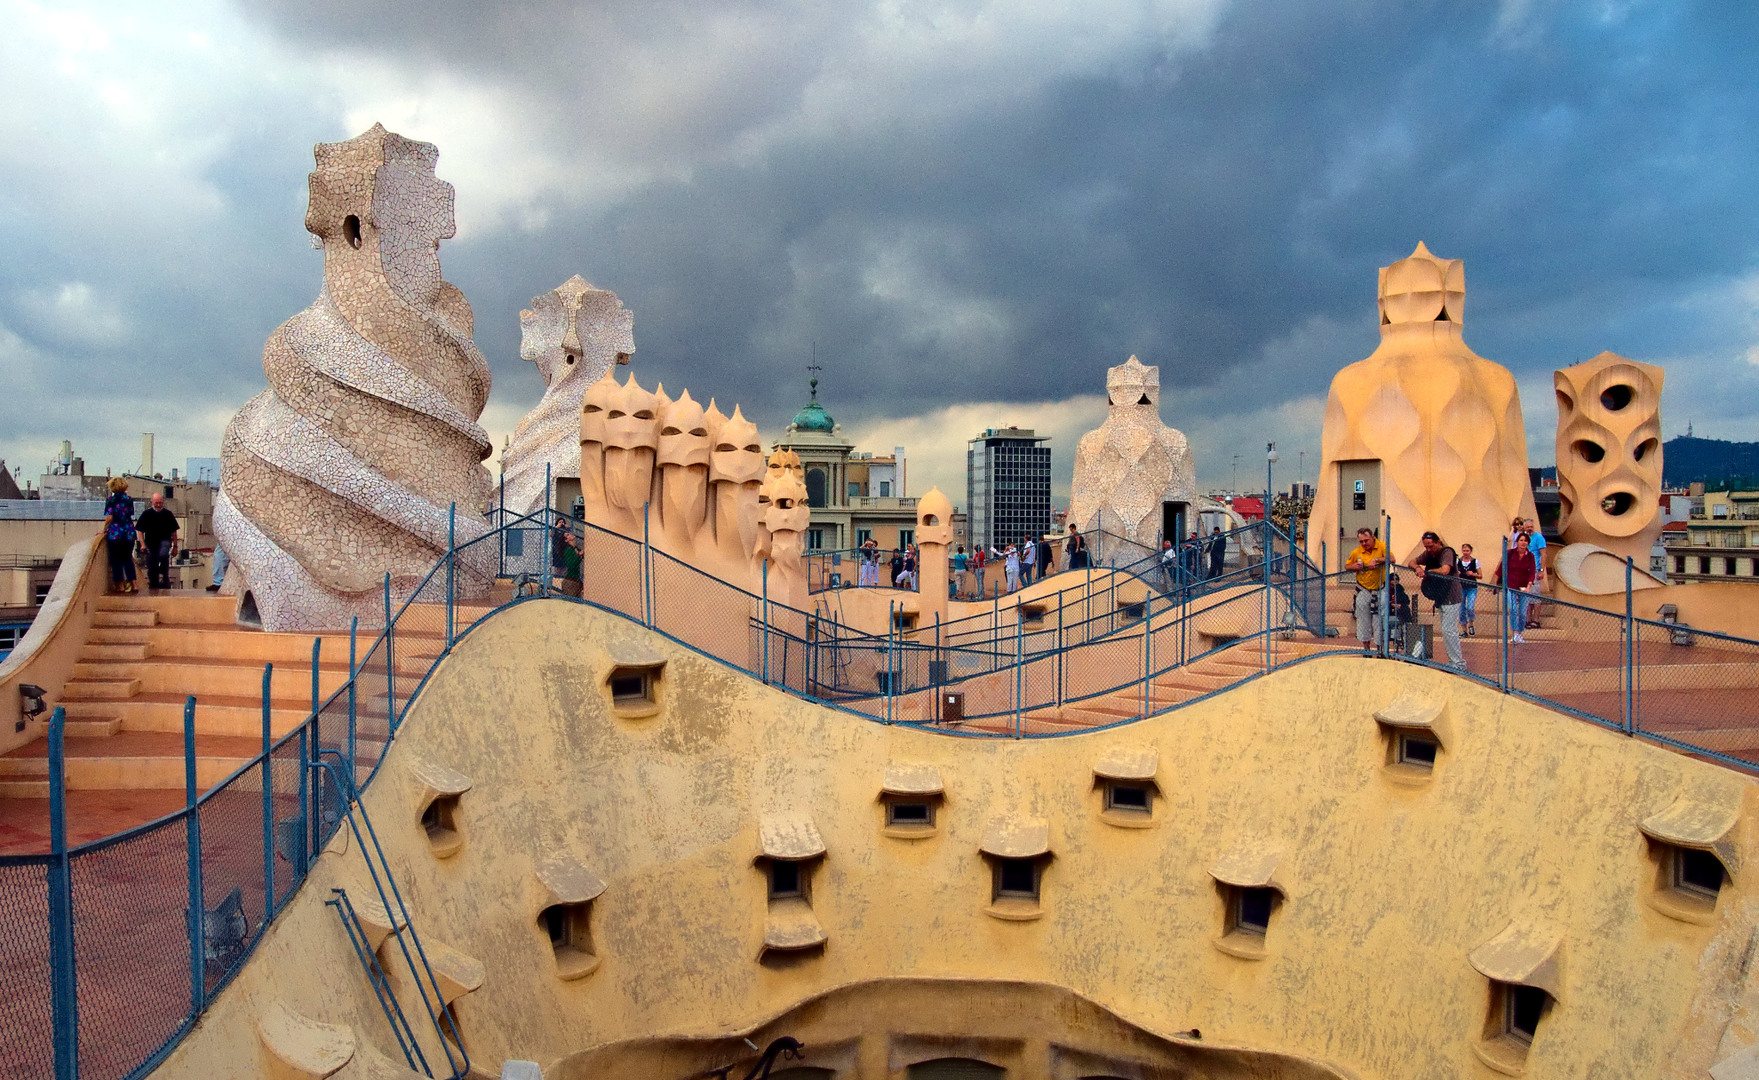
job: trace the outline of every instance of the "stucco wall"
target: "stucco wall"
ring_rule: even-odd
[[[885,726],[795,700],[591,608],[544,600],[502,612],[467,636],[426,687],[366,800],[423,936],[483,961],[487,981],[455,1006],[475,1062],[491,1073],[504,1056],[537,1059],[553,1078],[594,1076],[633,1040],[741,1033],[829,989],[885,978],[999,980],[1062,987],[1159,1036],[1198,1027],[1204,1044],[1277,1052],[1362,1077],[1487,1075],[1471,1050],[1484,1029],[1490,991],[1466,954],[1516,920],[1550,922],[1563,933],[1563,984],[1528,1059],[1526,1076],[1700,1076],[1747,976],[1739,960],[1755,925],[1752,869],[1724,889],[1711,925],[1676,922],[1645,903],[1656,871],[1637,823],[1685,796],[1753,819],[1749,780],[1431,670],[1346,656],[1309,662],[1155,719],[1083,736],[1033,741],[965,739]],[[385,1027],[334,914],[321,906],[333,881],[355,878],[348,857],[326,857],[251,963],[156,1077],[262,1076],[264,1058],[250,1027],[273,1001],[323,1022],[348,1024],[383,1052]],[[760,963],[766,915],[758,822],[782,811],[811,817],[828,851],[811,877],[811,909],[828,938],[822,953]],[[577,981],[559,981],[538,913],[545,899],[533,867],[555,855],[574,858],[608,883],[589,919],[599,968]],[[1225,853],[1281,852],[1276,874],[1288,895],[1272,917],[1264,959],[1247,960],[1217,949],[1224,902],[1207,870]],[[1008,922],[986,914],[992,877],[978,846],[995,818],[1043,819],[1051,837],[1040,919]],[[1405,692],[1443,705],[1447,739],[1432,780],[1413,788],[1387,776],[1383,731],[1371,716]],[[1125,829],[1104,822],[1093,767],[1107,751],[1153,748],[1160,755],[1154,827]],[[936,836],[910,841],[884,835],[879,790],[887,763],[935,766],[946,788]],[[426,788],[411,769],[423,761],[471,778],[459,805],[462,851],[436,860],[418,823]],[[617,718],[603,684],[617,655],[651,647],[667,658],[655,716]]]
[[[25,637],[0,666],[0,754],[46,735],[51,713],[71,675],[90,629],[97,602],[108,587],[108,569],[98,536],[88,535],[66,550],[49,593]],[[46,690],[46,710],[18,731],[17,725],[24,717],[19,684],[33,684]]]

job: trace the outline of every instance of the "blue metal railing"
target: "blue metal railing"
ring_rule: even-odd
[[[1287,535],[1266,524],[1253,525],[1255,560],[1220,574],[1167,574],[1157,555],[1034,597],[1027,608],[992,600],[987,611],[912,631],[891,619],[884,633],[855,631],[827,609],[800,611],[770,597],[766,575],[755,594],[703,573],[645,542],[544,511],[529,515],[498,513],[489,533],[448,551],[399,604],[388,576],[382,592],[386,626],[365,642],[351,625],[347,680],[321,697],[321,641],[313,642],[311,710],[291,731],[274,736],[273,668],[265,664],[262,682],[263,745],[259,755],[206,792],[198,792],[193,697],[185,708],[186,806],[139,828],[76,847],[67,844],[62,712],[50,725],[50,853],[0,858],[0,993],[30,1019],[0,1029],[0,1075],[141,1078],[163,1060],[245,962],[329,838],[345,823],[361,838],[358,802],[414,701],[441,661],[493,612],[542,598],[585,604],[636,621],[686,648],[807,699],[865,719],[930,728],[963,737],[1054,737],[1123,724],[1198,700],[1350,643],[1327,626],[1327,600],[1353,594],[1351,575],[1326,575]],[[1759,719],[1750,693],[1701,702],[1759,660],[1759,642],[1636,617],[1628,592],[1624,615],[1544,600],[1561,640],[1510,647],[1505,640],[1467,642],[1465,677],[1597,723],[1742,769],[1759,771]],[[441,1045],[460,1048],[418,938],[399,941]],[[83,951],[109,931],[86,923],[112,910],[129,920],[138,955]],[[464,609],[483,588],[476,545],[493,544],[493,573],[517,586],[511,600]],[[1161,683],[1204,660],[1235,657],[1222,679],[1174,693]],[[966,695],[965,726],[941,729],[929,704],[948,688]],[[188,1001],[140,992],[184,975],[142,968],[144,956],[188,969]],[[1382,585],[1377,655],[1426,664],[1389,646],[1391,585]],[[393,996],[387,1014],[409,1042],[412,1068],[426,1068],[413,1043],[415,1029]],[[408,922],[394,879],[374,871],[381,902]],[[592,570],[569,578],[556,552],[572,543]],[[386,1005],[384,971],[363,960],[369,985]],[[1513,606],[1511,590],[1483,585],[1499,613]],[[345,925],[360,930],[346,895],[331,899]],[[1716,742],[1727,729],[1745,729],[1753,747]],[[139,896],[152,895],[160,906],[142,920]],[[1693,728],[1713,706],[1716,731]],[[102,889],[129,889],[109,905]]]

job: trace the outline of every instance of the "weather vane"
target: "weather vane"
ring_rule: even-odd
[[[816,401],[817,373],[823,369],[816,362],[816,342],[812,341],[811,360],[807,366],[809,374],[809,386],[812,400]]]

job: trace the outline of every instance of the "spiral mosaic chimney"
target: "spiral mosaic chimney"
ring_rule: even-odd
[[[460,290],[441,279],[438,242],[454,235],[453,187],[435,177],[438,148],[375,127],[352,140],[316,146],[306,225],[324,254],[324,286],[315,302],[271,334],[262,353],[269,389],[247,403],[228,425],[222,447],[223,479],[215,510],[215,532],[232,562],[226,590],[250,595],[266,630],[340,629],[357,615],[365,627],[383,623],[385,573],[390,573],[393,602],[409,596],[448,547],[449,508],[456,503],[459,544],[486,532],[480,512],[490,497],[490,477],[482,464],[492,445],[478,421],[491,385],[487,362],[472,340],[472,312]],[[461,596],[487,590],[495,570],[495,555],[486,549],[462,557],[456,573]]]

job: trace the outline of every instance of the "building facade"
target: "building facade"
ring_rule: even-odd
[[[1039,437],[1033,429],[991,428],[968,442],[967,505],[971,542],[975,545],[997,546],[1044,534],[1051,529],[1051,451],[1048,437]]]
[[[917,499],[906,494],[906,449],[896,446],[890,456],[856,451],[837,423],[816,399],[817,378],[809,381],[810,401],[798,411],[773,449],[793,450],[801,460],[811,514],[805,540],[807,551],[837,551],[857,547],[872,538],[882,550],[891,550],[914,543]]]
[[[1759,583],[1759,491],[1705,492],[1700,503],[1695,499],[1691,516],[1686,522],[1684,541],[1680,543],[1677,531],[1664,530],[1667,580],[1673,582],[1746,580]]]

